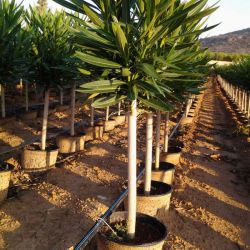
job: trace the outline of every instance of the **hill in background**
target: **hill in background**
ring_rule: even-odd
[[[207,38],[201,39],[202,46],[206,48],[209,48],[210,51],[217,52],[235,53],[246,54],[244,53],[250,54],[250,28],[246,28],[248,29],[245,29],[221,35],[209,37]]]

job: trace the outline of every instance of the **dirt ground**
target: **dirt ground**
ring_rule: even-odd
[[[242,173],[249,164],[250,150],[244,136],[235,136],[235,123],[232,111],[219,89],[210,83],[205,92],[202,107],[197,115],[193,124],[186,129],[186,133],[180,134],[178,140],[183,140],[185,146],[181,162],[176,171],[172,203],[169,211],[162,219],[167,223],[169,234],[164,249],[202,249],[206,250],[215,249],[225,250],[232,249],[250,249],[250,241],[249,182]],[[94,223],[106,210],[118,196],[127,179],[127,125],[118,127],[101,140],[87,143],[85,151],[74,155],[66,161],[62,168],[55,168],[46,173],[29,175],[18,169],[13,173],[12,182],[19,187],[17,194],[0,206],[0,249],[31,250],[38,250],[51,249],[60,250],[69,249],[77,243]],[[145,141],[145,119],[141,116],[138,128],[138,162],[144,159]],[[14,157],[11,162],[16,161],[18,166],[18,159]],[[176,123],[172,122],[172,126]]]
[[[172,198],[172,205],[168,215],[164,219],[168,226],[170,232],[166,245],[166,249],[212,249],[217,250],[250,249],[250,207],[249,190],[250,180],[249,175],[250,149],[245,137],[235,135],[235,123],[230,107],[218,87],[210,83],[205,93],[201,108],[194,124],[188,129],[188,133],[183,136],[185,147],[182,157],[181,164],[177,169],[175,176],[174,191]],[[244,172],[248,166],[248,179],[242,179],[237,173]]]

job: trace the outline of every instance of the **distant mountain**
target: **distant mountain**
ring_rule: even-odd
[[[207,38],[201,39],[202,46],[206,48],[209,48],[210,51],[217,52],[238,53],[246,53],[250,54],[250,28],[249,28],[237,31],[216,36],[209,37]]]

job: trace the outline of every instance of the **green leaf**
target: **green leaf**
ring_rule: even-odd
[[[81,88],[90,89],[96,89],[94,90],[109,88],[116,88],[121,85],[126,84],[124,81],[118,80],[98,80],[100,81],[96,81],[85,83],[80,85]]]
[[[94,101],[92,105],[95,108],[103,108],[114,105],[127,98],[125,97],[127,96],[121,95],[123,96],[111,95],[113,96],[103,97],[102,97]]]
[[[91,72],[82,68],[77,69],[83,74],[86,75],[91,75]]]
[[[81,52],[77,51],[76,53],[76,57],[85,62],[89,64],[94,65],[99,67],[110,68],[120,68],[123,67],[119,64],[115,62],[105,59],[99,58],[101,57],[91,55]]]
[[[154,66],[147,63],[140,63],[142,64],[138,64],[137,67],[139,69],[143,71],[146,75],[151,77],[155,79],[160,79],[160,74],[159,76],[154,67]]]
[[[163,112],[172,111],[173,109],[172,105],[169,104],[159,99],[152,99],[154,98],[149,99],[145,99],[139,96],[138,95],[138,99],[145,105],[156,110],[163,111]]]

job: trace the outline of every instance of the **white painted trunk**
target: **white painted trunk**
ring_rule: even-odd
[[[190,108],[190,95],[188,95],[187,103],[186,104],[185,117],[188,117],[188,113]]]
[[[25,82],[25,110],[28,111],[29,109],[29,101],[28,88],[28,84],[29,83]]]
[[[136,215],[136,197],[137,193],[136,180],[136,172],[137,148],[136,144],[137,130],[137,103],[135,99],[131,104],[131,109],[128,114],[128,237],[132,239],[133,239],[135,235]]]
[[[118,116],[120,116],[121,112],[121,102],[119,102],[118,105]]]
[[[23,93],[23,81],[21,77],[20,82],[20,94],[22,97]]]
[[[75,135],[74,123],[75,119],[75,84],[74,84],[71,90],[71,115],[70,130],[70,135],[73,136]]]
[[[110,106],[106,107],[106,115],[105,120],[108,121],[109,119],[109,107]]]
[[[155,168],[158,169],[159,169],[160,157],[160,133],[161,117],[161,112],[159,111],[157,111],[157,116],[156,133],[156,141],[155,158]]]
[[[1,84],[1,104],[2,118],[5,118],[6,117],[5,102],[5,89],[3,84]]]
[[[42,132],[42,150],[45,150],[46,149],[46,145],[47,129],[48,119],[49,103],[49,94],[50,92],[48,88],[47,90],[45,90],[44,107],[43,117]]]
[[[60,88],[60,105],[63,105],[63,100],[64,102],[63,97],[63,88]]]
[[[165,124],[164,139],[164,152],[168,152],[169,135],[169,112],[166,112]]]
[[[247,115],[249,120],[250,116],[250,92],[248,95],[248,114]]]
[[[144,189],[145,195],[149,195],[151,190],[151,181],[152,163],[152,154],[153,136],[153,115],[152,113],[148,113],[147,115],[146,130],[146,149],[145,166],[145,170]]]
[[[91,118],[90,116],[91,120],[91,122],[90,123],[92,128],[94,125],[94,107],[92,107],[92,105],[94,101],[93,97],[91,100]]]

